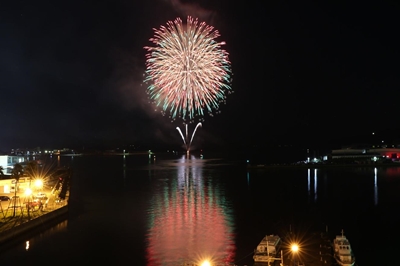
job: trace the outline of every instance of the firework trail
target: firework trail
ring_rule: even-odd
[[[182,132],[180,128],[178,127],[176,127],[180,135],[181,136],[184,143],[187,151],[191,150],[190,149],[191,144],[193,140],[193,139],[198,127],[200,127],[203,125],[200,123],[198,123],[195,128],[192,134],[192,136],[189,143],[187,143],[188,139],[188,126],[186,123],[186,138],[184,137]]]
[[[181,129],[178,127],[175,128],[178,130],[178,131],[180,135],[181,136],[184,143],[186,147],[186,149],[188,149],[187,144],[185,138],[182,133]],[[187,127],[186,128],[187,130]]]
[[[195,128],[192,134],[192,135],[191,139],[189,143],[189,148],[193,140],[194,134],[195,136],[196,131],[199,126],[201,127],[203,125],[200,123],[198,123]]]
[[[232,91],[230,86],[231,78],[231,70],[227,52],[221,48],[226,42],[218,42],[214,39],[220,36],[218,31],[212,27],[189,16],[185,25],[180,18],[167,22],[167,25],[154,30],[155,36],[149,40],[155,45],[144,47],[147,51],[145,83],[151,84],[146,88],[150,98],[163,114],[168,114],[172,120],[179,118],[186,122],[192,122],[196,119],[202,121],[205,114],[211,115],[219,109],[220,104],[225,102],[226,95]]]

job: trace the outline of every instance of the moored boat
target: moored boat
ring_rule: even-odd
[[[261,241],[258,245],[254,252],[253,258],[255,262],[268,263],[272,263],[276,260],[280,260],[283,258],[278,258],[277,255],[279,254],[281,247],[281,238],[277,235],[266,235]]]
[[[337,235],[333,242],[334,250],[334,257],[338,265],[343,266],[354,266],[355,264],[355,257],[353,252],[349,241],[344,234],[343,229],[341,235]]]

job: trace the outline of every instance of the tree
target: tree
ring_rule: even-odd
[[[72,169],[70,168],[65,168],[59,172],[61,181],[61,185],[60,183],[61,189],[59,195],[59,197],[60,199],[65,200],[67,192],[69,191],[70,185],[70,181],[72,174]]]
[[[15,181],[18,182],[20,178],[24,173],[24,169],[22,165],[18,163],[16,163],[13,168],[12,171],[12,177],[17,180]]]
[[[14,207],[13,216],[15,216],[15,211],[16,205],[15,207],[16,200],[16,196],[18,185],[19,180],[22,175],[23,175],[24,169],[21,164],[17,163],[16,163],[13,168],[12,171],[12,176],[15,180],[14,189],[14,194],[15,192],[13,199],[14,203]]]
[[[30,183],[31,181],[31,180],[38,176],[39,172],[39,168],[38,170],[39,165],[38,165],[37,161],[29,161],[25,167],[24,170],[24,174],[29,177]]]

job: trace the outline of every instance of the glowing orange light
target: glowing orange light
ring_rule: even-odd
[[[202,262],[201,265],[202,266],[211,266],[211,263],[207,260],[206,260]]]

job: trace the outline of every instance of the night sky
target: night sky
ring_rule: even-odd
[[[221,113],[213,117],[206,117],[202,127],[197,131],[194,141],[195,148],[229,147],[282,142],[291,143],[328,143],[360,138],[375,132],[383,137],[400,138],[399,101],[400,76],[399,72],[400,46],[398,14],[400,10],[398,2],[340,1],[251,1],[206,0],[202,1],[164,0],[134,1],[8,1],[1,4],[0,13],[0,65],[1,111],[0,150],[7,151],[12,148],[42,147],[47,148],[104,146],[111,147],[132,144],[154,149],[158,147],[180,148],[182,141],[175,127],[183,125],[181,121],[172,122],[153,109],[142,86],[146,52],[143,47],[150,44],[149,40],[153,35],[153,29],[179,16],[185,21],[187,15],[197,17],[218,29],[229,53],[233,71],[232,94],[220,108]]]

